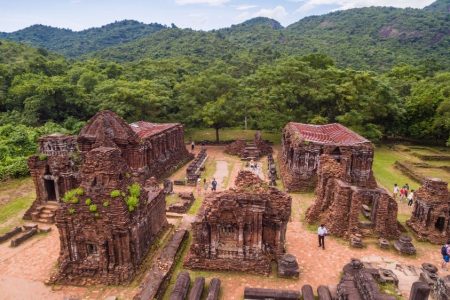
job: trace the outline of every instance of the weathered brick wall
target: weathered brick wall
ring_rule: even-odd
[[[125,203],[129,193],[129,188],[133,183],[133,179],[129,175],[130,169],[121,155],[121,151],[117,148],[105,147],[98,147],[86,153],[84,163],[81,169],[81,192],[76,196],[76,200],[72,199],[61,205],[56,214],[56,225],[59,231],[61,247],[59,261],[59,272],[51,280],[60,283],[88,284],[92,283],[117,284],[128,282],[132,279],[141,262],[160,230],[168,224],[165,215],[165,197],[163,191],[157,187],[148,185],[141,189],[138,205],[132,209]],[[112,191],[118,191],[117,195],[113,196]],[[95,204],[96,210],[92,209]]]
[[[190,268],[244,271],[263,274],[270,272],[270,261],[285,253],[285,241],[286,231],[291,209],[291,197],[275,188],[270,187],[250,171],[241,171],[236,180],[236,188],[222,192],[209,194],[204,201],[194,223],[192,223],[193,241],[189,254],[185,261],[185,265]]]
[[[423,186],[414,192],[415,198],[413,210],[411,217],[407,222],[407,224],[417,235],[420,239],[427,240],[433,243],[442,244],[446,242],[450,237],[450,233],[448,229],[449,225],[449,208],[450,195],[448,191],[448,184],[440,179],[435,179],[427,178],[424,182]]]
[[[397,204],[383,189],[377,188],[369,188],[357,186],[342,180],[345,176],[345,170],[342,165],[338,162],[330,155],[322,155],[320,160],[319,177],[318,184],[316,190],[316,199],[312,206],[307,209],[306,216],[306,220],[310,223],[324,223],[332,234],[342,237],[348,237],[352,234],[358,233],[371,234],[388,238],[393,238],[398,237],[399,233],[397,222],[397,213],[398,209]],[[371,206],[372,212],[370,219],[370,233],[363,229],[360,219],[363,204]]]

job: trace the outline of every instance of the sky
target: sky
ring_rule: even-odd
[[[8,0],[0,0],[0,32],[12,32],[34,24],[40,24],[63,28],[67,28],[78,31],[92,27],[98,27],[116,21],[131,19],[147,23],[155,22],[168,25],[173,23],[179,27],[206,30],[217,29],[240,23],[251,18],[261,16],[275,19],[285,26],[293,23],[306,16],[322,14],[337,10],[371,6],[385,6],[422,8],[434,2],[434,0],[164,0]]]

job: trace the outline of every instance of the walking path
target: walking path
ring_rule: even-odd
[[[218,190],[226,188],[224,186],[224,179],[229,176],[228,166],[228,162],[223,160],[217,160],[216,163],[216,170],[213,176],[213,178],[215,178],[218,184],[217,187]]]

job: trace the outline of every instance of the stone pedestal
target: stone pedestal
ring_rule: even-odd
[[[398,241],[394,242],[394,248],[398,251],[403,254],[412,255],[416,254],[416,250],[413,244],[412,245],[412,241],[411,237],[404,235],[400,236],[400,237]]]
[[[296,257],[290,254],[286,254],[279,258],[278,261],[278,276],[281,277],[291,277],[298,278],[299,276],[299,266]]]

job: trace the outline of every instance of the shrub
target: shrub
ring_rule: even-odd
[[[111,190],[110,196],[113,198],[119,197],[121,194],[120,190],[113,190],[112,192]]]
[[[89,206],[90,206],[92,202],[90,198],[88,198],[85,200],[85,204]]]
[[[109,200],[108,202],[107,200],[103,202],[103,206],[106,207],[108,207],[110,205]]]
[[[77,196],[80,196],[84,194],[84,191],[81,187],[77,188],[67,191],[63,197],[63,201],[66,203],[71,203],[75,204],[79,202],[79,200]]]
[[[42,153],[38,155],[38,159],[41,161],[43,161],[47,159],[47,155]]]
[[[139,203],[139,199],[136,197],[131,195],[126,198],[126,203],[130,212],[134,211],[136,207],[137,207]]]
[[[75,213],[75,209],[73,208],[69,208],[68,211],[70,215],[71,213],[71,215]]]
[[[141,188],[139,184],[138,183],[134,183],[128,187],[129,192],[130,196],[132,196],[138,198],[140,196]]]
[[[97,212],[97,205],[93,204],[92,204],[90,205],[89,206],[89,211],[92,212]]]

